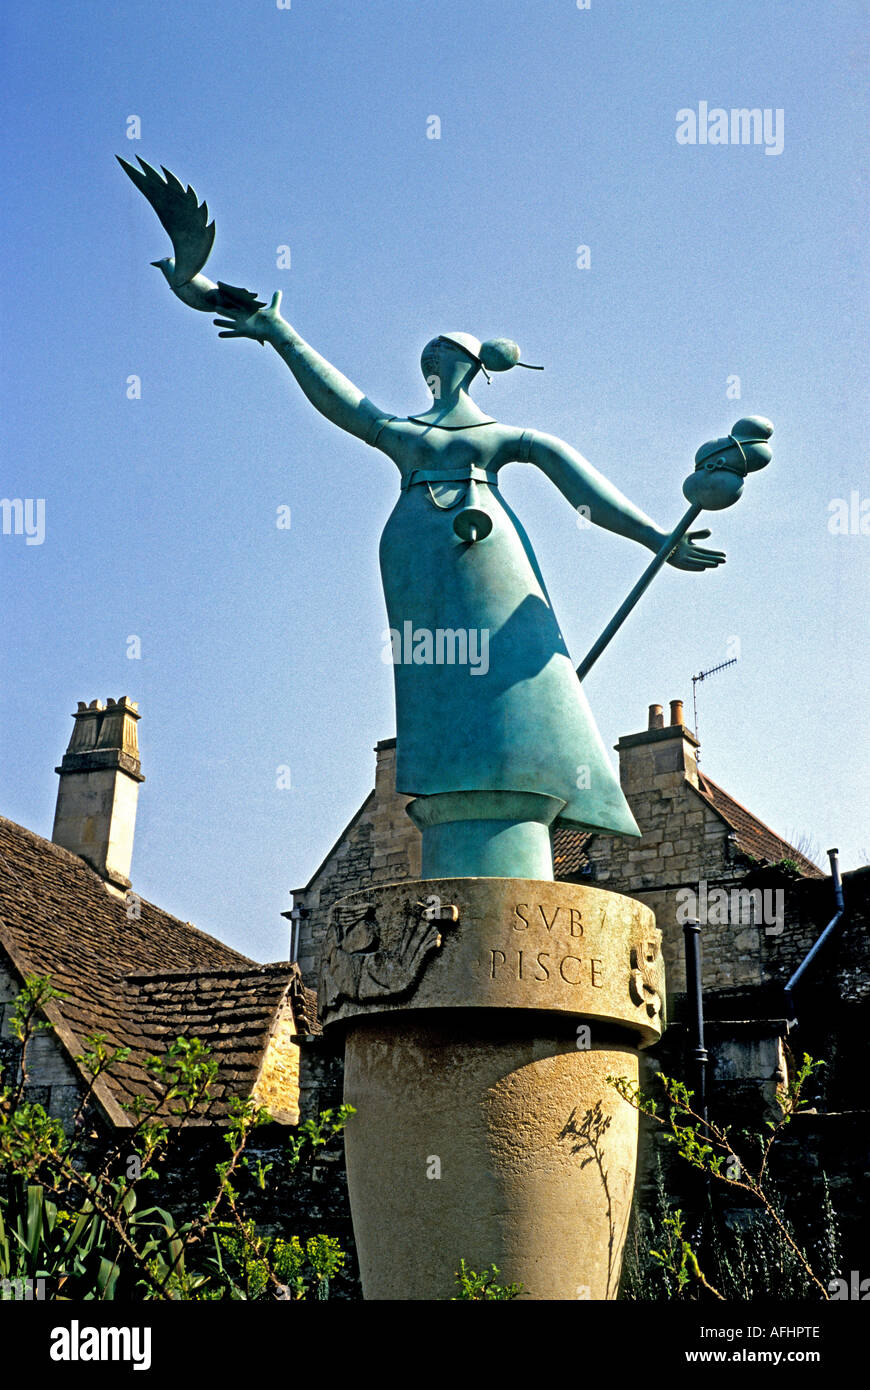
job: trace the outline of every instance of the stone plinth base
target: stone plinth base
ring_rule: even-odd
[[[345,1131],[349,1189],[365,1299],[378,1300],[447,1300],[457,1292],[454,1275],[461,1258],[477,1272],[495,1263],[502,1283],[519,1282],[534,1301],[615,1298],[635,1176],[637,1114],[605,1081],[609,1074],[637,1079],[637,1050],[628,1044],[578,1051],[575,1032],[553,1027],[553,1019],[531,1021],[453,1012],[370,1019],[354,1027],[347,1036],[345,1099],[358,1110]]]
[[[518,1282],[531,1299],[614,1299],[633,1192],[637,1142],[637,1112],[606,1082],[609,1075],[638,1079],[638,1050],[661,1035],[664,982],[659,935],[650,911],[637,901],[590,887],[542,880],[462,878],[398,883],[351,895],[335,903],[324,951],[319,1000],[325,1026],[345,1033],[345,1100],[357,1110],[345,1130],[349,1194],[366,1299],[450,1299],[461,1258],[476,1272],[496,1264],[502,1283]]]

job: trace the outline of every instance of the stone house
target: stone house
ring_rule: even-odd
[[[310,1104],[300,1064],[306,1042],[319,1034],[314,993],[303,984],[298,965],[287,960],[263,966],[137,895],[129,879],[139,784],[142,780],[136,729],[137,705],[125,698],[78,705],[69,747],[62,761],[52,841],[0,817],[0,1063],[6,1080],[20,1078],[21,1050],[10,1026],[16,998],[26,978],[46,975],[64,997],[47,1002],[45,1012],[52,1029],[35,1034],[27,1048],[24,1096],[61,1120],[68,1134],[79,1124],[97,1147],[120,1144],[133,1122],[128,1106],[135,1096],[156,1097],[155,1081],[146,1063],[181,1036],[206,1044],[219,1067],[208,1105],[191,1118],[161,1112],[171,1129],[171,1161],[150,1196],[178,1213],[188,1212],[214,1190],[214,1164],[227,1154],[221,1136],[233,1097],[250,1098],[269,1113],[273,1122],[256,1131],[251,1147],[268,1157],[287,1145],[288,1130],[325,1095],[322,1085]],[[316,1182],[331,1172],[329,1152],[320,1160],[313,1193],[305,1173],[283,1195],[258,1198],[258,1219],[277,1230],[289,1217],[294,1234],[335,1234],[352,1250],[351,1231],[342,1183]],[[129,1049],[128,1057],[94,1082],[79,1060],[91,1035],[103,1034],[111,1047]]]
[[[188,923],[182,922],[135,894],[129,878],[140,772],[136,728],[138,708],[126,698],[78,706],[70,745],[62,763],[52,842],[0,817],[0,1036],[9,1041],[9,1018],[21,983],[27,975],[47,976],[66,997],[48,1002],[46,1013],[53,1029],[34,1038],[29,1055],[27,1094],[69,1125],[89,1080],[76,1062],[88,1034],[104,1033],[114,1046],[130,1048],[128,1059],[92,1087],[92,1099],[114,1127],[131,1125],[123,1106],[135,1093],[150,1095],[154,1083],[143,1062],[182,1033],[210,1046],[221,1067],[209,1115],[222,1117],[232,1096],[252,1097],[283,1124],[298,1122],[300,1097],[298,1036],[316,1027],[314,999],[293,963],[259,965]]]

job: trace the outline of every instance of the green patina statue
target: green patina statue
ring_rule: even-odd
[[[500,423],[484,413],[468,394],[475,377],[520,365],[518,347],[504,338],[482,343],[465,332],[435,336],[422,351],[421,368],[434,400],[419,415],[398,417],[383,411],[313,349],[280,314],[280,292],[266,305],[249,292],[200,275],[215,236],[206,206],[164,169],[166,180],[141,160],[142,171],[119,161],[156,210],[172,239],[175,256],[155,263],[184,304],[219,315],[220,336],[272,344],[310,401],[328,420],[388,456],[400,471],[400,496],[381,536],[380,561],[390,629],[386,658],[394,664],[397,729],[397,790],[414,798],[407,810],[424,835],[422,877],[553,877],[550,829],[555,823],[636,837],[639,833],[588,707],[527,535],[500,492],[499,473],[509,462],[529,462],[543,471],[569,503],[593,523],[640,544],[682,570],[703,571],[724,562],[724,554],[696,544],[708,531],[673,536],[659,528],[565,442],[547,434]]]

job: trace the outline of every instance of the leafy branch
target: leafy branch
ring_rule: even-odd
[[[461,1258],[455,1276],[458,1291],[449,1301],[498,1301],[515,1299],[524,1292],[522,1285],[518,1283],[501,1284],[497,1282],[500,1271],[494,1264],[479,1273],[469,1269],[464,1258]]]
[[[694,1094],[678,1079],[659,1073],[657,1078],[663,1089],[667,1106],[663,1115],[659,1103],[643,1092],[637,1083],[625,1077],[608,1077],[608,1082],[628,1104],[665,1130],[665,1138],[675,1146],[679,1156],[691,1166],[730,1188],[743,1191],[761,1205],[810,1280],[828,1300],[828,1290],[813,1270],[805,1253],[797,1243],[765,1186],[772,1147],[796,1114],[808,1106],[802,1096],[807,1082],[824,1063],[805,1054],[795,1074],[777,1088],[776,1095],[781,1114],[779,1120],[766,1120],[767,1136],[755,1135],[759,1153],[755,1171],[748,1167],[732,1143],[730,1127],[720,1126],[696,1113],[692,1104]],[[682,1289],[689,1278],[687,1270],[716,1296],[721,1297],[706,1281],[697,1266],[697,1260],[682,1235],[681,1214],[677,1211],[670,1222],[675,1247],[668,1252],[668,1268]],[[664,1263],[664,1252],[651,1252],[660,1263]]]

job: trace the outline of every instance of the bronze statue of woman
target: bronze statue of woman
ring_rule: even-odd
[[[397,790],[415,797],[408,810],[424,833],[423,878],[489,876],[552,878],[549,826],[557,822],[612,833],[639,834],[587,705],[526,532],[500,492],[499,473],[510,462],[530,462],[542,470],[574,508],[583,507],[592,522],[657,552],[669,533],[659,529],[567,444],[553,436],[500,423],[484,413],[468,393],[481,368],[499,371],[515,364],[520,351],[505,339],[481,344],[469,334],[447,333],[432,339],[423,349],[420,366],[435,399],[419,416],[395,417],[380,409],[308,345],[280,315],[278,293],[266,309],[216,320],[226,337],[249,337],[272,344],[314,406],[330,421],[387,455],[400,471],[400,494],[381,538],[380,561],[390,629],[397,716]],[[694,536],[683,541],[670,562],[689,571],[721,564],[722,553],[700,548]]]
[[[399,496],[381,537],[380,556],[395,680],[397,735],[397,790],[414,798],[407,810],[423,833],[423,878],[476,876],[553,879],[550,828],[555,824],[635,836],[639,833],[588,707],[528,538],[500,491],[499,474],[509,462],[528,462],[543,470],[573,508],[583,508],[591,522],[657,552],[668,536],[568,445],[552,435],[500,423],[484,413],[468,393],[479,372],[502,371],[518,364],[519,348],[504,338],[482,343],[467,333],[445,333],[426,343],[420,365],[434,399],[420,415],[400,417],[383,411],[311,347],[280,314],[280,292],[266,306],[246,292],[198,275],[215,235],[203,206],[168,173],[166,185],[142,160],[144,172],[122,165],[155,207],[174,242],[176,259],[157,262],[177,296],[194,307],[220,313],[221,336],[269,343],[286,363],[306,397],[329,421],[388,456],[399,470]],[[724,554],[697,545],[705,530],[682,538],[668,562],[684,570],[701,571],[722,563]],[[193,227],[186,240],[178,225],[182,214]]]

